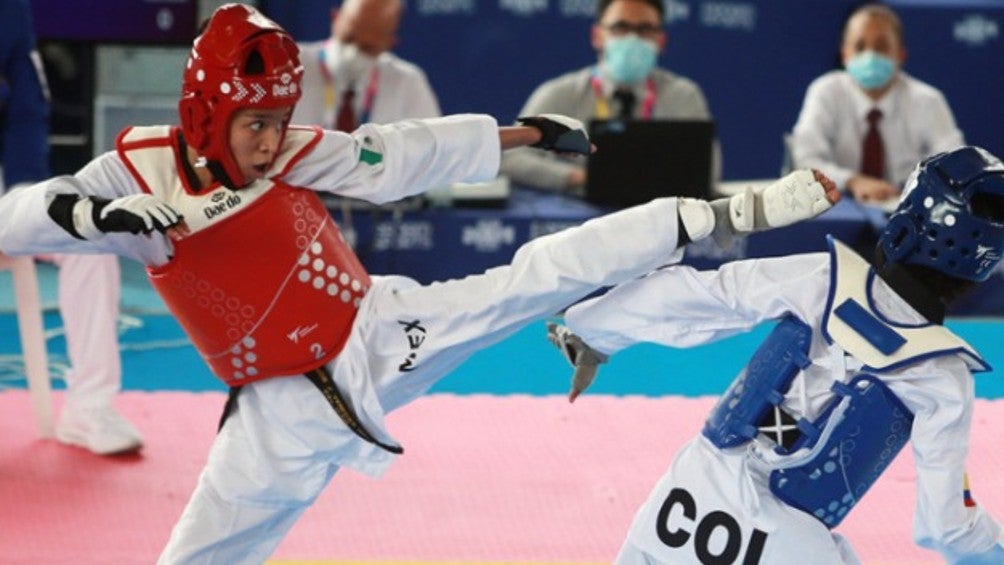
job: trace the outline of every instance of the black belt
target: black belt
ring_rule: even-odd
[[[403,447],[384,443],[374,437],[365,427],[343,397],[335,384],[327,367],[323,365],[317,369],[303,373],[322,393],[341,420],[358,436],[366,441],[374,444],[394,454],[403,454]]]
[[[368,431],[348,404],[334,383],[330,373],[325,365],[303,374],[319,389],[332,408],[346,426],[358,436],[366,441],[374,444],[394,454],[403,454],[402,446],[387,444],[379,441]],[[218,429],[222,429],[227,418],[236,406],[236,400],[242,386],[230,387],[229,394],[220,420]]]

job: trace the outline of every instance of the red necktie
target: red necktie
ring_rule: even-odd
[[[336,120],[336,129],[340,131],[351,132],[356,129],[356,120],[354,108],[354,91],[351,89],[346,89],[341,96],[342,102]]]
[[[861,173],[873,177],[881,179],[884,178],[884,147],[881,135],[878,129],[878,123],[882,116],[882,112],[877,109],[873,109],[867,114],[868,128],[863,142],[861,166]]]

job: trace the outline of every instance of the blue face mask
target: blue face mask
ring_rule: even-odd
[[[884,87],[892,78],[896,71],[896,63],[891,59],[869,50],[854,56],[847,62],[846,69],[855,82],[868,91]]]
[[[602,69],[607,77],[616,83],[625,84],[637,83],[646,78],[655,67],[657,58],[657,46],[653,43],[642,39],[633,33],[622,37],[609,38],[603,46]]]

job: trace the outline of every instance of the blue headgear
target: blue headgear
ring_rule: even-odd
[[[907,182],[902,200],[880,236],[879,243],[888,261],[925,266],[957,278],[975,281],[986,280],[1000,261],[1004,250],[1004,163],[983,149],[969,146],[931,157],[919,164]]]

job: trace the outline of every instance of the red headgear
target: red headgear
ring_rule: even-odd
[[[242,175],[230,149],[229,126],[234,113],[241,108],[260,108],[267,109],[295,105],[300,98],[303,68],[299,60],[299,50],[291,36],[277,24],[251,7],[238,4],[227,4],[217,9],[209,21],[204,33],[195,40],[183,77],[182,96],[178,106],[185,140],[204,157],[214,176],[230,189],[237,189],[250,182]],[[248,60],[256,61],[249,74]]]

